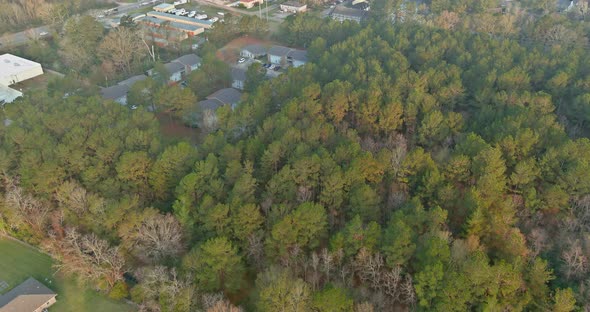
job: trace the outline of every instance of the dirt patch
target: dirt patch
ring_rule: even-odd
[[[241,49],[246,46],[252,44],[271,45],[275,43],[270,41],[260,39],[253,37],[248,36],[244,36],[235,39],[226,44],[225,46],[219,49],[216,53],[217,58],[227,63],[234,63],[238,60]]]
[[[182,122],[174,118],[171,118],[168,114],[164,113],[158,113],[157,116],[160,126],[160,131],[164,137],[166,137],[175,140],[181,139],[182,140],[187,140],[194,144],[199,143],[202,139],[202,132],[197,128],[193,128],[185,126]]]

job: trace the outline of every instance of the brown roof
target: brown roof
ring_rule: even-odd
[[[51,290],[32,277],[31,277],[0,297],[0,312],[25,312],[34,311],[53,298],[58,295]]]

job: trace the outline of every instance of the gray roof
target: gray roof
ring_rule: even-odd
[[[220,107],[225,105],[218,100],[214,99],[208,99],[206,100],[205,100],[198,102],[198,104],[202,111],[209,110],[215,111],[216,110]]]
[[[341,5],[337,5],[333,10],[331,14],[336,14],[346,16],[360,18],[362,18],[366,15],[366,11],[361,10],[352,8],[349,8]]]
[[[245,81],[246,79],[246,71],[242,69],[238,68],[232,68],[231,73],[232,80]]]
[[[148,77],[146,75],[143,74],[139,75],[133,76],[129,78],[118,83],[120,85],[127,85],[130,89],[136,82],[144,80]]]
[[[183,64],[185,66],[192,66],[196,65],[201,64],[201,58],[194,54],[188,54],[180,57],[173,61]]]
[[[5,294],[0,296],[0,312],[13,312],[34,311],[56,296],[57,294],[33,278],[31,277]]]
[[[212,94],[207,97],[207,99],[212,100],[218,100],[222,103],[225,104],[234,105],[240,101],[241,96],[241,92],[233,88],[225,88],[219,90]]]
[[[268,50],[268,54],[274,55],[277,56],[286,56],[291,50],[292,49],[287,47],[274,45]]]
[[[307,51],[303,50],[292,50],[286,55],[294,60],[305,62],[307,61]]]
[[[299,8],[307,5],[305,4],[303,4],[299,2],[295,1],[287,1],[282,4],[284,5],[293,7],[297,7]]]
[[[110,99],[114,100],[126,96],[130,88],[128,85],[124,84],[118,84],[110,87],[104,88],[101,89],[100,92],[103,98],[106,99]]]
[[[267,50],[263,45],[259,44],[252,44],[244,47],[243,50],[246,50],[256,55],[263,55],[267,53]]]
[[[173,61],[173,62],[168,63],[164,64],[164,66],[168,72],[168,73],[172,75],[173,74],[181,71],[185,69],[185,68],[182,64]]]

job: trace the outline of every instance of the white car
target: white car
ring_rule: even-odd
[[[44,31],[42,32],[41,33],[40,31],[39,36],[45,36],[49,35],[49,33]]]
[[[212,22],[217,22],[219,19],[220,18],[214,17],[209,20]]]
[[[223,16],[226,14],[222,12],[217,12],[218,15]]]
[[[198,14],[194,17],[197,19],[198,19],[202,20],[207,19],[208,16],[205,14]]]
[[[240,58],[238,61],[238,63],[244,63],[246,61],[245,58]]]

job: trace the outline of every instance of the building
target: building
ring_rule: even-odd
[[[143,74],[139,75],[133,76],[129,78],[118,83],[120,85],[126,85],[130,88],[137,82],[147,79],[147,76]]]
[[[5,294],[0,296],[0,312],[39,312],[43,311],[55,303],[57,294],[35,279],[31,277]]]
[[[161,20],[173,22],[181,24],[196,26],[204,28],[209,29],[213,27],[213,22],[209,20],[203,20],[192,18],[185,16],[179,16],[172,14],[165,13],[161,12],[152,11],[145,14],[149,17],[153,17]],[[255,0],[253,1],[259,1]]]
[[[297,67],[304,65],[307,61],[307,51],[294,49],[288,47],[280,46],[275,45],[270,48],[268,52],[268,61],[272,64],[285,66],[290,65]]]
[[[204,32],[204,28],[200,26],[191,25],[168,21],[149,16],[140,18],[137,22],[143,27],[145,33],[153,39],[157,43],[159,38],[164,42],[175,42],[177,43],[190,37],[195,36]],[[165,45],[157,44],[161,46],[167,46]]]
[[[366,17],[367,11],[351,8],[346,7],[341,5],[336,5],[330,14],[331,18],[338,21],[343,22],[347,20],[353,21],[360,22]]]
[[[181,81],[186,71],[184,66],[182,64],[173,61],[173,62],[168,63],[164,64],[164,67],[170,76],[169,78],[169,82],[171,83],[175,83]]]
[[[101,88],[100,93],[104,100],[112,100],[122,105],[127,105],[127,95],[130,89],[130,86],[123,84],[119,84],[104,88]]]
[[[293,66],[294,67],[298,67],[303,65],[308,62],[307,61],[307,51],[303,50],[298,50],[292,49],[287,55],[287,62]]]
[[[246,72],[244,69],[236,68],[232,68],[231,72],[232,82],[232,87],[241,90],[243,90],[245,85],[246,77]]]
[[[263,45],[257,44],[252,44],[245,47],[241,50],[240,55],[243,57],[252,58],[256,58],[264,56],[267,54],[267,50]]]
[[[182,64],[185,68],[185,75],[187,75],[192,71],[196,70],[200,67],[201,63],[201,58],[194,54],[188,54],[180,57],[173,61]]]
[[[256,4],[261,5],[263,4],[263,0],[240,0],[239,3],[241,5],[248,9],[253,8]]]
[[[175,5],[167,3],[162,3],[153,7],[153,10],[159,12],[167,12],[175,8]]]
[[[287,1],[287,2],[280,4],[280,9],[283,11],[296,13],[301,12],[305,12],[307,9],[307,5],[294,1]]]
[[[242,94],[237,90],[233,88],[226,88],[219,90],[208,96],[207,95],[207,100],[213,100],[217,101],[223,105],[230,105],[233,110],[239,102]]]
[[[23,81],[39,76],[43,74],[42,66],[38,63],[10,54],[4,54],[0,56],[0,104],[11,102],[22,95],[20,91],[9,88],[10,86]]]
[[[287,56],[292,49],[287,47],[282,46],[272,45],[268,51],[268,59],[269,63],[273,64],[282,65],[287,65]]]

